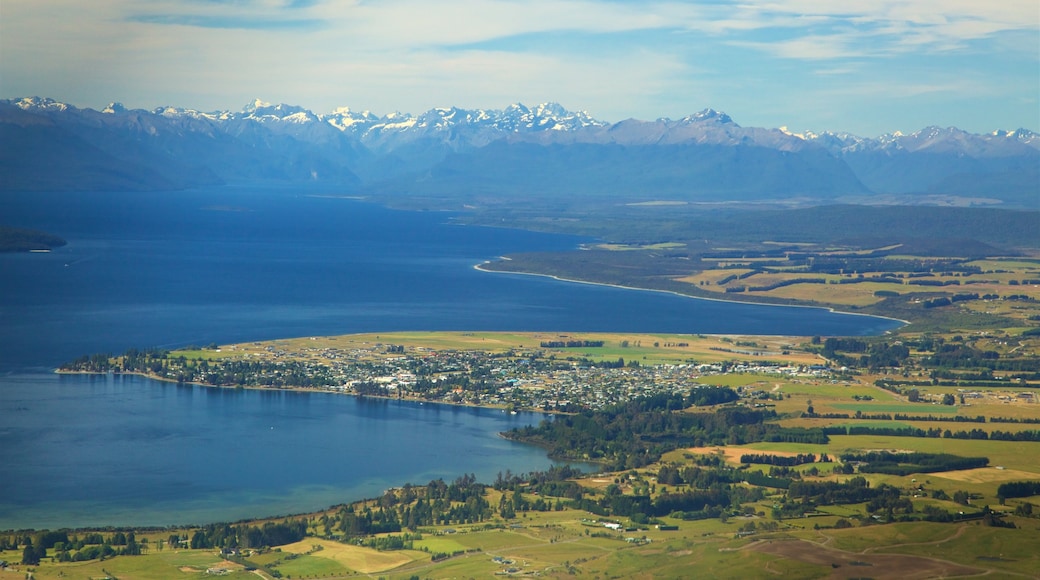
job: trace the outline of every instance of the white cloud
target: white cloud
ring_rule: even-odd
[[[386,112],[396,109],[415,113],[434,106],[498,107],[519,100],[531,103],[552,99],[607,119],[682,115],[710,105],[722,108],[760,96],[761,88],[793,97],[782,101],[798,107],[800,85],[864,80],[883,66],[897,68],[928,55],[978,54],[981,62],[996,64],[1008,53],[1034,66],[1020,75],[1033,78],[1032,91],[1015,87],[1011,102],[1036,102],[1036,45],[1040,6],[1035,0],[844,0],[775,0],[767,2],[635,2],[583,0],[469,0],[438,2],[423,0],[331,0],[297,3],[286,0],[46,0],[3,0],[0,24],[2,98],[38,93],[91,107],[122,99],[130,106],[178,105],[209,109],[235,108],[256,96],[327,111],[340,104]],[[961,90],[929,72],[901,93],[926,98],[932,90]],[[974,80],[992,86],[1002,86],[998,72],[977,70]],[[776,68],[793,75],[788,86],[778,87]]]

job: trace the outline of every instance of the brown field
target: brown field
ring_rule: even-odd
[[[943,578],[953,576],[965,576],[981,574],[984,570],[960,565],[937,559],[916,556],[850,552],[829,548],[807,541],[792,539],[788,540],[768,540],[751,543],[745,549],[771,554],[816,565],[831,567],[829,578],[891,578],[910,579]]]
[[[350,569],[366,574],[381,572],[394,569],[414,561],[420,557],[429,557],[421,552],[404,551],[382,552],[369,548],[355,546],[314,538],[307,538],[299,542],[281,547],[282,551],[300,554],[308,553],[317,545],[321,545],[323,549],[311,555],[315,557],[330,559],[335,561]]]
[[[994,467],[985,467],[983,468],[943,472],[931,474],[933,476],[956,481],[960,481],[970,483],[985,483],[1032,479],[1034,480],[1040,478],[1040,474],[1024,471],[1012,469],[998,469]]]
[[[734,279],[721,286],[717,283],[724,279],[748,273],[756,261],[775,261],[775,258],[758,258],[734,260],[721,260],[702,258],[705,270],[674,279],[697,287],[701,290],[724,296],[728,287],[749,286],[765,286],[782,281],[806,277],[828,280],[827,284],[795,284],[762,292],[748,292],[728,296],[736,298],[742,295],[751,295],[841,306],[869,306],[882,301],[873,293],[880,290],[896,292],[902,294],[927,292],[929,288],[900,282],[866,282],[855,284],[836,284],[841,278],[849,278],[855,274],[830,274],[808,273],[802,267],[769,266],[766,270],[744,279]],[[994,259],[971,262],[988,273],[962,275],[958,279],[959,284],[939,291],[945,293],[972,292],[1003,295],[1018,294],[1040,299],[1040,285],[1027,285],[1017,283],[1024,278],[1035,278],[1040,269],[1035,262]],[[1040,311],[1032,304],[1003,301],[979,300],[966,302],[958,308],[1023,319],[1028,317],[1018,310]],[[819,255],[855,255],[869,252],[838,250],[833,252],[818,252]],[[738,265],[747,265],[749,269],[727,269]],[[893,256],[888,258],[916,259],[912,256]]]
[[[764,455],[771,455],[789,457],[799,455],[795,452],[779,451],[762,451],[744,447],[728,446],[726,447],[696,447],[683,450],[685,453],[689,453],[697,455],[712,455],[721,452],[727,461],[734,463],[740,463],[740,457],[747,453],[752,453]]]
[[[820,284],[798,284],[779,288],[765,292],[758,292],[754,294],[772,297],[850,306],[868,306],[879,302],[883,299],[874,295],[876,291],[885,290],[907,293],[906,287],[894,284],[868,282],[854,285]]]
[[[767,336],[711,336],[619,333],[503,332],[438,332],[402,332],[310,337],[225,345],[216,350],[190,351],[174,351],[171,356],[185,355],[189,358],[246,358],[267,359],[284,357],[294,360],[322,363],[326,361],[322,353],[326,348],[345,352],[366,351],[362,358],[382,358],[398,356],[381,352],[375,345],[403,345],[415,351],[466,350],[499,353],[515,349],[538,349],[542,341],[579,340],[604,340],[604,347],[553,349],[547,351],[601,358],[643,358],[647,364],[683,362],[692,359],[702,362],[733,360],[745,357],[732,351],[752,352],[791,364],[802,365],[818,364],[821,359],[814,354],[796,350],[795,345],[804,341],[805,337]],[[734,344],[745,340],[754,342],[758,347],[738,346]],[[629,347],[621,347],[623,341],[629,341]]]

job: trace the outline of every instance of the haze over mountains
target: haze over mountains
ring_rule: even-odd
[[[598,197],[620,201],[752,201],[794,199],[815,202],[871,200],[904,203],[952,203],[1040,208],[1040,135],[1025,129],[974,135],[955,128],[928,127],[914,133],[867,138],[838,133],[796,135],[781,129],[742,127],[724,113],[710,109],[676,120],[603,122],[553,103],[528,108],[518,103],[500,110],[432,109],[419,115],[396,113],[380,116],[343,108],[323,115],[295,106],[254,101],[239,112],[205,112],[173,107],[131,111],[115,103],[101,111],[80,108],[43,98],[0,100],[0,191],[84,190],[163,190],[232,183],[272,182],[325,184],[345,191],[382,195],[411,195],[454,203],[474,203],[523,195],[542,199]]]

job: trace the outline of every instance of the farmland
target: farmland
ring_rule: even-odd
[[[750,577],[765,571],[790,577],[932,577],[989,573],[1010,577],[1030,577],[1040,565],[1033,547],[1040,538],[1039,497],[1002,497],[1006,483],[1040,480],[1040,406],[1033,394],[1040,385],[1029,366],[1037,359],[1037,338],[976,331],[832,340],[813,337],[729,337],[559,333],[404,333],[311,338],[189,349],[167,353],[163,360],[205,361],[210,369],[246,359],[328,365],[352,352],[357,365],[386,365],[443,356],[472,365],[439,371],[444,377],[481,371],[485,360],[510,373],[511,361],[552,360],[557,382],[567,369],[585,373],[621,358],[640,363],[608,370],[649,373],[658,389],[599,406],[585,405],[541,427],[508,435],[537,443],[559,454],[598,461],[613,471],[584,475],[561,469],[539,474],[506,474],[497,481],[412,482],[378,497],[286,519],[181,530],[138,530],[142,556],[118,555],[121,544],[111,546],[114,555],[102,560],[62,561],[82,549],[84,531],[69,531],[68,543],[50,547],[38,565],[13,564],[0,577],[22,578],[30,567],[35,578],[187,578],[208,570],[233,577],[347,578],[352,577],[418,578],[483,577],[496,574],[550,577],[684,577],[693,569],[715,577]],[[2,559],[16,564],[32,534],[7,532]],[[917,463],[969,461],[980,467],[915,471]],[[559,386],[525,374],[527,396]],[[883,469],[861,459],[881,451],[897,463]],[[300,533],[272,546],[262,538],[283,537],[286,529]]]

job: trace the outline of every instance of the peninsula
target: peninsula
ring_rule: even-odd
[[[607,573],[634,576],[645,570],[682,575],[693,557],[705,574],[753,574],[768,567],[792,577],[844,574],[918,578],[981,574],[1027,577],[1037,569],[1037,502],[1040,495],[1040,413],[1035,393],[1040,386],[1040,337],[1019,332],[924,333],[862,338],[637,335],[578,333],[401,333],[319,337],[164,351],[131,351],[119,357],[88,356],[64,368],[82,372],[129,372],[224,387],[305,388],[449,402],[561,410],[554,420],[509,432],[506,437],[544,446],[552,455],[601,462],[610,472],[584,475],[565,467],[532,474],[503,473],[491,483],[468,477],[404,484],[376,497],[304,515],[175,529],[39,532],[1,536],[14,573],[43,578],[151,575],[156,577],[201,572],[239,577],[348,577],[364,573],[404,579],[505,574],[562,578]]]

